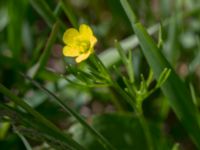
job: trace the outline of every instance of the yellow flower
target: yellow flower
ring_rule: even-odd
[[[74,28],[69,28],[71,29],[66,30],[63,36],[63,40],[66,45],[63,49],[63,53],[65,56],[72,57],[76,57],[75,61],[78,63],[88,58],[93,51],[94,51],[94,47],[97,41],[96,37],[93,34],[93,32],[89,26],[85,24],[81,24],[79,28],[79,31]]]

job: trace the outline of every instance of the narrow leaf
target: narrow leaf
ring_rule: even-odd
[[[52,46],[54,43],[57,37],[57,33],[58,33],[60,27],[60,23],[57,21],[53,26],[52,31],[49,37],[45,46],[44,51],[39,59],[39,60],[28,72],[28,73],[31,77],[35,77],[38,72],[43,69],[47,62],[51,51]]]
[[[78,22],[76,17],[73,11],[70,7],[71,7],[68,1],[68,4],[66,1],[62,0],[61,1],[61,6],[65,13],[68,18],[73,26],[78,29]]]
[[[162,90],[166,97],[167,97],[172,108],[194,141],[198,148],[200,148],[200,130],[197,117],[197,110],[194,105],[188,89],[186,87],[182,80],[181,80],[172,68],[169,63],[159,50],[153,40],[147,32],[146,30],[140,22],[135,22],[135,18],[129,14],[128,16],[130,21],[132,24],[133,29],[138,38],[144,54],[155,75],[155,76],[158,81],[159,76],[164,68],[168,68],[172,70],[168,78],[162,87]],[[121,0],[121,3],[124,9],[127,14],[131,12],[133,13],[127,1],[128,0]]]
[[[106,150],[114,150],[113,146],[98,132],[92,127],[86,123],[84,119],[77,113],[69,107],[59,98],[53,93],[29,77],[23,74],[22,74],[25,78],[29,80],[30,82],[43,91],[48,95],[56,100],[56,101],[64,110],[70,114],[80,122],[83,126],[84,127],[95,137],[96,137],[96,138],[102,145]]]
[[[56,137],[63,140],[64,141],[69,142],[73,147],[78,149],[79,150],[85,149],[70,137],[69,136],[64,134],[53,124],[44,117],[39,113],[33,109],[21,99],[15,95],[4,86],[1,83],[0,86],[0,93],[4,94],[6,96],[11,100],[13,101],[18,105],[29,113],[33,116],[53,132],[54,132],[56,136],[54,137]]]

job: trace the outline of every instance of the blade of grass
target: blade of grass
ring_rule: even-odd
[[[45,45],[46,39],[45,38],[41,38],[38,40],[36,41],[40,41],[39,42],[36,47],[35,50],[34,49],[32,56],[33,54],[33,56],[29,64],[29,65],[33,65],[35,62],[36,61],[37,61],[40,54],[41,48],[42,50],[44,43]],[[57,18],[61,12],[61,2],[59,1],[53,13]],[[36,67],[33,67],[34,69],[32,69],[33,73],[34,71],[35,68],[35,70],[37,69],[37,65],[34,66]],[[54,29],[55,25],[55,23],[53,26]],[[60,33],[59,36],[60,38]]]
[[[33,109],[21,99],[15,95],[10,91],[3,85],[0,82],[0,93],[1,93],[7,97],[18,105],[33,116],[39,121],[43,124],[50,130],[52,131],[50,132],[54,132],[55,139],[56,138],[57,138],[65,142],[67,142],[75,148],[79,150],[81,150],[85,149],[70,137],[66,134],[64,134],[53,124],[44,117],[39,113]]]
[[[60,138],[55,138],[54,133],[41,123],[37,120],[28,114],[24,112],[22,112],[16,108],[14,108],[4,104],[0,104],[0,117],[5,116],[8,118],[8,122],[10,119],[10,121],[14,127],[14,131],[16,131],[16,130],[22,135],[30,138],[36,141],[40,141],[40,142],[44,141],[48,142],[48,144],[56,148],[59,147],[63,147],[60,149],[67,149],[71,150],[73,149],[70,145],[70,143],[68,143],[65,141],[58,139]]]
[[[61,1],[61,6],[69,20],[73,26],[74,27],[78,29],[78,22],[76,17],[72,9],[71,8],[70,4],[69,3],[69,2],[62,0]]]
[[[157,79],[158,79],[159,75],[161,72],[165,67],[170,68],[172,69],[171,73],[166,81],[161,88],[165,95],[168,99],[174,111],[185,127],[193,138],[193,139],[198,147],[200,148],[200,130],[199,125],[197,119],[197,111],[193,103],[192,104],[192,99],[185,85],[172,68],[169,64],[166,59],[160,52],[157,48],[151,37],[148,34],[143,26],[139,23],[138,23],[134,25],[135,31],[135,32],[138,36],[144,54],[146,58],[153,70]]]
[[[24,145],[26,148],[26,150],[32,150],[32,149],[26,138],[18,131],[16,129],[15,132],[20,138],[24,144]]]
[[[189,86],[190,87],[190,91],[193,101],[193,102],[198,108],[198,101],[195,93],[195,89],[192,83],[190,83]]]
[[[61,28],[64,30],[66,26],[65,25],[53,12],[49,7],[47,3],[45,2],[47,1],[41,0],[43,1],[39,0],[30,0],[30,2],[33,7],[42,17],[48,25],[49,27],[53,27],[54,23],[57,21],[59,21],[61,24]],[[58,5],[60,5],[59,2]]]
[[[60,38],[60,36],[58,36],[58,32],[62,32],[63,30],[61,29],[60,31],[60,27],[64,25],[61,24],[63,23],[58,20],[57,19],[56,23],[53,24],[52,30],[50,35],[45,46],[45,48],[40,58],[39,57],[39,61],[30,69],[29,69],[28,73],[31,77],[35,77],[40,70],[44,67],[47,61],[50,54],[51,48],[56,39],[56,37]],[[40,44],[36,49],[38,52],[33,53],[35,54],[34,56],[36,57],[33,57],[32,62],[37,59],[35,58],[38,57],[39,51],[45,42],[43,38],[40,42]],[[59,2],[56,7],[53,13],[56,17],[60,14],[61,8],[61,2]],[[63,28],[64,30],[64,27]]]
[[[134,72],[132,60],[132,52],[133,51],[129,50],[127,58],[125,52],[125,51],[122,47],[118,41],[115,41],[115,47],[117,48],[118,52],[119,53],[124,64],[126,68],[131,84],[134,83]]]
[[[62,9],[61,8],[61,1],[59,1],[56,7],[53,12],[53,13],[56,17],[60,15]]]
[[[84,119],[77,113],[69,107],[58,97],[53,93],[32,79],[28,76],[25,76],[27,75],[21,73],[22,76],[27,79],[34,85],[46,93],[47,93],[47,95],[51,97],[56,100],[56,101],[64,110],[70,114],[75,118],[76,118],[78,122],[80,122],[83,126],[84,127],[102,144],[106,150],[113,150],[115,149],[101,134],[92,127],[86,123]]]
[[[121,59],[121,58],[116,48],[109,48],[105,50],[99,54],[99,57],[100,59],[106,67],[110,67],[119,60]],[[126,52],[130,49],[132,49],[138,46],[139,43],[137,37],[134,35],[132,35],[127,38],[121,41],[119,41],[120,44],[125,51]],[[148,32],[151,34],[153,34],[157,32],[159,28],[159,24],[156,24],[154,25],[150,27],[149,26]],[[111,58],[113,59],[110,59]]]
[[[60,22],[57,21],[53,26],[52,31],[48,39],[43,52],[40,58],[39,57],[39,61],[30,69],[29,69],[28,73],[32,78],[36,76],[38,72],[44,68],[46,64],[50,54],[51,50],[52,47],[57,37],[57,34],[59,30],[60,26]]]
[[[8,15],[9,19],[8,30],[8,40],[9,48],[11,49],[13,56],[14,59],[19,60],[20,60],[20,56],[22,48],[22,29],[24,21],[24,16],[25,18],[26,11],[28,4],[26,0],[16,1],[15,1],[9,0],[11,1],[7,1],[8,7]]]
[[[55,21],[56,23],[56,18],[55,16],[49,7],[46,3],[45,1],[35,0],[30,0],[30,2],[34,9],[40,14],[50,27],[52,27],[54,23]]]
[[[45,38],[39,38],[36,43],[37,43],[35,47],[33,53],[32,51],[32,56],[30,61],[28,65],[31,69],[32,64],[33,66],[34,64],[38,59],[40,55],[40,53],[42,49],[45,44],[46,40]]]
[[[109,48],[103,51],[103,52],[99,54],[99,57],[102,61],[106,67],[110,67],[119,60],[120,60],[120,56],[117,51],[116,48]],[[200,7],[199,5],[188,11],[187,12],[183,11],[174,15],[170,17],[165,19],[162,24],[163,26],[164,27],[168,25],[169,25],[170,21],[172,18],[176,18],[178,19],[182,18],[186,18],[193,15],[198,14],[200,13]],[[122,47],[126,52],[130,49],[132,49],[138,46],[139,42],[136,36],[134,35],[132,35],[127,38],[119,42]],[[159,31],[160,22],[148,28],[147,30],[150,35],[152,35]],[[111,58],[113,59],[110,59]]]
[[[157,47],[155,43],[146,30],[140,22],[135,22],[135,16],[128,15],[130,22],[131,20],[132,27],[139,40],[143,52],[149,64],[153,70],[156,78],[158,79],[160,74],[164,68],[168,68],[172,70],[168,78],[161,88],[166,97],[167,97],[172,108],[182,123],[183,125],[187,130],[189,134],[192,138],[197,147],[200,148],[200,130],[197,117],[197,110],[194,105],[192,101],[192,99],[185,85],[172,68],[166,59],[162,54]],[[127,1],[128,0],[121,0],[121,2],[122,6],[127,14],[132,14],[133,12],[130,6]]]

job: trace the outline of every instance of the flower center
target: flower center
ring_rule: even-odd
[[[80,54],[87,52],[90,48],[90,42],[85,40],[83,41],[78,41],[77,44],[80,48],[81,46]]]

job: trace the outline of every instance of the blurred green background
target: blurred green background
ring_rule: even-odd
[[[40,90],[36,88],[25,80],[19,73],[20,72],[27,74],[58,95],[63,101],[85,117],[85,119],[120,149],[127,150],[134,148],[140,150],[146,149],[143,134],[136,118],[132,118],[130,108],[126,107],[127,113],[119,113],[112,103],[112,96],[106,88],[92,88],[76,87],[72,84],[68,84],[59,74],[67,74],[65,68],[67,64],[74,64],[73,60],[62,55],[62,48],[64,45],[62,41],[62,34],[67,28],[72,27],[77,24],[85,23],[91,26],[98,40],[95,51],[112,72],[112,65],[113,63],[123,71],[123,66],[113,50],[115,39],[124,42],[124,46],[133,50],[133,61],[136,79],[139,85],[141,72],[146,76],[149,70],[149,67],[138,45],[132,43],[133,33],[129,21],[118,0],[66,0],[62,1],[56,0],[0,0],[0,82],[7,87],[14,93],[26,100],[26,102],[58,126],[62,130],[68,132],[80,143],[91,149],[100,150],[102,149],[95,139],[57,105]],[[200,0],[131,0],[129,1],[141,22],[148,28],[151,29],[153,38],[158,41],[159,22],[162,32],[162,52],[176,71],[192,90],[196,98],[195,104],[199,107],[200,95]],[[144,114],[149,122],[151,131],[158,149],[167,150],[172,148],[175,143],[180,143],[180,149],[187,150],[192,150],[197,149],[169,106],[161,91],[159,89],[144,102]],[[3,119],[3,114],[0,110],[0,150],[21,150],[26,149],[20,135],[14,127],[20,126],[20,118],[8,125]],[[48,149],[53,149],[42,139],[32,139],[31,134],[28,132],[27,138],[33,150]],[[48,39],[52,33],[52,29],[58,20],[62,23],[54,34],[56,37],[48,49]],[[14,107],[14,104],[8,99],[0,94],[0,101]],[[42,62],[41,69],[37,68],[38,63],[40,63],[44,53],[46,58]],[[111,65],[109,59],[114,60]],[[110,53],[114,55],[110,59]]]

